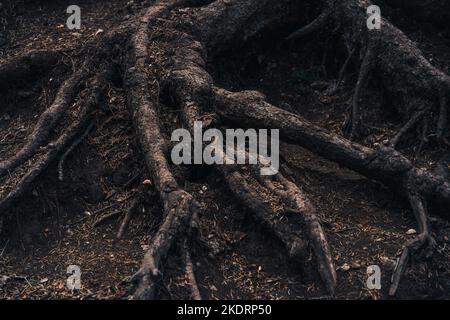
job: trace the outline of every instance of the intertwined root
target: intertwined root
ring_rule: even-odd
[[[450,183],[442,177],[416,167],[405,157],[393,148],[404,133],[419,121],[423,115],[436,106],[422,96],[437,96],[439,113],[436,136],[445,140],[448,114],[449,77],[431,65],[405,35],[386,20],[378,33],[370,33],[365,27],[365,10],[371,3],[365,0],[326,1],[323,13],[309,25],[291,34],[287,39],[298,41],[306,35],[320,30],[329,23],[340,23],[344,39],[351,39],[349,54],[339,75],[338,86],[357,47],[365,50],[353,100],[352,116],[349,125],[351,136],[359,135],[363,126],[361,115],[361,97],[371,72],[377,70],[403,113],[414,112],[412,117],[393,139],[390,146],[375,150],[327,132],[298,116],[270,104],[261,93],[254,91],[231,92],[216,86],[207,69],[206,57],[243,42],[292,14],[287,9],[297,5],[291,0],[272,1],[268,0],[218,0],[214,1],[176,0],[157,2],[139,14],[137,21],[130,20],[104,35],[97,48],[93,59],[86,59],[84,65],[63,83],[52,105],[42,114],[26,144],[17,154],[0,163],[0,177],[11,171],[15,171],[30,158],[32,163],[11,190],[5,193],[0,200],[0,214],[5,214],[9,206],[23,194],[34,179],[60,154],[60,172],[65,159],[91,128],[89,124],[109,76],[110,62],[102,66],[108,71],[93,77],[91,70],[99,59],[119,54],[116,43],[130,42],[123,60],[124,85],[129,109],[147,168],[160,199],[164,213],[163,223],[155,235],[139,270],[131,279],[135,286],[130,296],[134,299],[152,299],[157,297],[162,268],[172,248],[178,246],[183,254],[193,299],[201,299],[190,254],[195,225],[199,216],[199,207],[193,196],[184,190],[176,180],[167,157],[167,142],[162,134],[159,97],[162,92],[168,92],[181,110],[184,125],[192,132],[194,122],[212,114],[225,122],[245,127],[279,129],[282,139],[297,144],[341,165],[386,185],[408,199],[418,221],[420,234],[406,245],[394,272],[390,294],[395,294],[408,261],[412,255],[431,256],[436,244],[429,232],[425,201],[450,204]],[[242,166],[215,166],[216,173],[224,179],[233,195],[252,212],[255,220],[267,227],[282,243],[291,259],[302,262],[309,247],[314,253],[321,278],[329,293],[333,295],[337,279],[331,251],[316,211],[301,188],[280,173],[270,177],[261,177],[256,169]],[[59,53],[38,52],[0,67],[0,88],[11,78],[10,85],[20,86],[30,74],[42,73],[58,62]],[[75,100],[82,83],[92,77],[90,98],[73,122],[55,139],[51,140],[50,135]],[[121,238],[131,218],[132,208],[123,219],[117,238]],[[157,57],[148,54],[148,46],[156,44],[161,51]],[[186,6],[196,7],[178,12],[174,9]],[[418,104],[426,104],[424,109],[416,110]]]

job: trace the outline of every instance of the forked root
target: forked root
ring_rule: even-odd
[[[81,82],[86,78],[88,72],[86,68],[81,68],[62,84],[52,105],[42,113],[32,133],[28,138],[25,144],[18,152],[8,159],[0,162],[0,177],[15,169],[35,154],[38,148],[44,145],[51,131],[71,105],[80,87]]]
[[[166,215],[164,222],[155,235],[149,248],[145,255],[140,269],[132,278],[132,282],[137,285],[135,290],[131,298],[135,300],[147,300],[155,298],[157,291],[157,285],[161,278],[161,269],[163,261],[167,258],[167,254],[174,244],[176,239],[180,239],[180,234],[187,231],[189,221],[195,211],[200,210],[192,196],[184,191],[180,190],[176,190],[164,195],[162,199],[164,206],[164,211]]]
[[[250,209],[256,221],[269,229],[283,244],[287,250],[289,258],[302,264],[306,260],[308,249],[308,242],[311,246],[316,259],[319,272],[323,282],[329,294],[333,295],[337,282],[337,278],[331,252],[325,234],[315,213],[315,209],[296,185],[279,174],[274,177],[275,183],[269,177],[262,177],[257,174],[254,179],[260,181],[262,185],[256,186],[254,180],[251,186],[241,173],[225,166],[217,167],[234,196]],[[274,205],[269,199],[270,194],[277,196],[282,207],[281,211],[274,209]]]
[[[281,138],[288,142],[297,144],[327,159],[357,172],[369,178],[380,182],[391,187],[403,196],[408,197],[410,185],[414,185],[418,193],[431,201],[450,204],[450,182],[424,169],[416,168],[405,156],[391,148],[372,149],[350,141],[312,124],[300,116],[276,107],[266,101],[261,93],[253,91],[244,91],[235,93],[219,88],[214,88],[214,98],[218,114],[232,123],[238,123],[244,127],[279,129]]]
[[[92,93],[82,109],[77,119],[55,140],[51,142],[38,154],[33,159],[33,164],[30,169],[26,172],[20,180],[14,187],[0,202],[0,215],[4,214],[9,207],[22,195],[26,192],[31,184],[49,165],[64,149],[68,147],[70,142],[85,128],[90,119],[95,108],[100,102],[105,89],[105,83],[109,76],[110,67],[107,67],[105,72],[95,77],[93,85]]]
[[[132,281],[136,286],[131,298],[140,300],[154,299],[157,292],[157,284],[161,275],[161,269],[169,251],[182,234],[187,232],[192,215],[198,210],[199,206],[192,196],[179,187],[172,173],[168,162],[165,156],[165,142],[160,127],[158,116],[158,104],[157,89],[155,96],[151,96],[149,90],[149,78],[147,72],[147,62],[148,28],[151,23],[177,5],[185,3],[185,1],[176,1],[169,3],[158,3],[149,8],[141,20],[141,24],[131,41],[131,48],[125,75],[125,82],[128,104],[146,163],[153,180],[163,206],[165,215],[163,224],[159,229],[153,239],[149,249],[146,253],[139,271],[132,277]]]
[[[407,242],[403,251],[395,267],[391,280],[391,286],[388,294],[392,296],[396,294],[401,278],[407,266],[408,261],[415,256],[419,256],[428,259],[433,255],[437,246],[435,239],[430,234],[428,223],[428,216],[421,196],[414,193],[409,194],[409,201],[417,220],[419,228],[419,234],[413,239]]]

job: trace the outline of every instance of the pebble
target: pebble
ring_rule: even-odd
[[[351,268],[351,266],[347,263],[345,263],[339,268],[344,271],[349,271]]]
[[[408,235],[412,235],[417,234],[417,231],[414,229],[410,229],[405,233]]]

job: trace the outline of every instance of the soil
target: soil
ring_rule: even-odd
[[[32,189],[17,202],[6,219],[0,220],[0,276],[11,277],[6,281],[0,280],[0,299],[124,299],[128,296],[129,278],[138,270],[146,248],[162,222],[162,212],[156,192],[152,187],[134,215],[123,239],[116,243],[115,236],[124,214],[131,205],[142,181],[149,179],[133,130],[122,89],[114,84],[108,88],[107,107],[97,113],[94,126],[87,137],[69,156],[64,165],[64,181],[58,181],[57,161],[48,168],[34,184]],[[391,274],[403,243],[412,237],[407,231],[416,228],[414,216],[406,202],[383,186],[294,145],[282,144],[282,160],[291,168],[289,175],[305,192],[316,208],[329,240],[338,275],[335,299],[387,299]],[[184,186],[201,204],[200,229],[204,243],[196,245],[192,257],[200,291],[204,299],[330,299],[322,286],[310,252],[308,267],[296,265],[288,259],[281,244],[255,222],[245,208],[237,203],[222,181],[207,166],[174,168],[175,172],[189,175]],[[272,31],[240,48],[209,59],[208,69],[218,84],[228,89],[257,89],[266,94],[271,102],[339,135],[351,104],[352,91],[357,75],[357,66],[353,66],[341,89],[335,95],[327,95],[326,89],[334,80],[344,57],[330,56],[322,67],[323,47],[314,36],[298,44],[286,44],[281,41],[286,30]],[[64,48],[71,53],[63,65],[57,67],[31,90],[1,93],[0,122],[0,156],[2,160],[17,152],[34,126],[38,117],[53,99],[57,88],[70,71],[70,59],[77,59],[85,42],[100,30],[108,30],[136,13],[145,2],[117,0],[102,2],[90,0],[77,1],[82,10],[82,29],[74,32],[65,28],[66,10],[70,0],[31,2],[6,28],[9,36],[0,47],[0,62],[34,49]],[[396,299],[448,299],[450,290],[450,224],[432,216],[433,231],[440,249],[429,261],[415,262],[404,275]],[[366,94],[365,118],[369,129],[360,142],[371,147],[392,136],[404,122],[398,115],[383,112],[383,100],[372,84]],[[417,31],[420,24],[409,17],[410,28],[404,31],[420,45],[424,53],[446,72],[450,71],[450,38],[427,28]],[[175,252],[168,260],[160,286],[161,297],[168,299],[188,299],[189,295],[181,253]],[[401,151],[414,159],[417,165],[432,168],[449,150],[432,142],[418,152],[418,143],[412,135],[401,145]],[[367,266],[379,265],[382,273],[382,290],[367,290]],[[66,287],[67,269],[71,264],[81,267],[82,290],[70,290]],[[177,110],[171,110],[164,121],[177,123]],[[118,214],[96,226],[98,219],[114,212]],[[407,25],[392,12],[394,23]]]

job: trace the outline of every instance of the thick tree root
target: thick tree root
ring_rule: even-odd
[[[287,140],[298,144],[329,159],[369,177],[393,187],[404,196],[408,198],[415,213],[422,232],[416,240],[407,245],[394,274],[391,292],[395,293],[401,275],[404,270],[407,261],[405,259],[412,253],[416,253],[426,244],[434,243],[428,232],[426,213],[422,203],[417,200],[419,195],[433,201],[439,200],[449,203],[450,187],[449,182],[435,176],[428,172],[414,168],[408,160],[392,149],[384,148],[376,151],[356,144],[332,134],[325,133],[322,129],[309,123],[298,116],[277,108],[266,102],[260,93],[250,91],[237,93],[228,92],[222,89],[215,89],[216,104],[221,115],[234,122],[238,121],[247,125],[261,127],[280,128],[282,136]],[[411,196],[411,189],[417,195]]]
[[[317,259],[320,273],[328,291],[333,294],[336,283],[336,276],[329,248],[323,231],[312,206],[299,189],[279,174],[277,175],[279,186],[284,185],[284,192],[275,189],[271,183],[266,186],[262,185],[258,182],[258,173],[253,175],[251,187],[237,166],[227,166],[216,166],[217,170],[228,185],[233,194],[247,207],[251,210],[257,221],[269,228],[278,239],[283,243],[292,259],[299,261],[304,260],[306,252],[306,241],[299,236],[304,232],[312,245]],[[201,109],[212,92],[212,78],[205,69],[204,49],[201,43],[195,40],[189,35],[184,33],[177,39],[178,47],[173,58],[172,70],[165,81],[181,109],[185,125],[192,133],[194,129],[194,122],[201,119]],[[278,197],[283,209],[281,214],[261,195],[263,194],[267,197]],[[245,11],[249,15],[259,7],[243,10],[247,3],[237,3],[235,9],[238,15]],[[221,4],[221,0],[207,7],[198,14],[216,12],[212,10]],[[223,25],[216,25],[219,34],[223,31]],[[299,229],[299,225],[305,225],[304,230]],[[207,17],[198,18],[208,22]],[[293,222],[286,217],[290,214]],[[226,161],[225,154],[220,155]],[[230,29],[226,29],[226,33],[230,33]],[[239,25],[232,25],[233,29]],[[214,17],[220,21],[219,16]]]
[[[247,207],[251,210],[256,220],[270,230],[283,244],[286,248],[290,258],[301,263],[306,261],[307,243],[310,243],[317,260],[319,272],[328,292],[332,295],[336,286],[337,278],[330,250],[323,230],[315,213],[315,209],[296,185],[279,174],[274,177],[275,181],[271,181],[266,177],[260,177],[256,174],[251,186],[242,174],[229,166],[222,166],[218,168],[233,194]],[[255,184],[256,179],[260,180],[264,185]],[[279,200],[271,199],[274,197]]]
[[[246,126],[280,129],[281,137],[286,141],[298,144],[326,158],[363,175],[392,187],[407,198],[409,191],[409,186],[414,185],[419,193],[431,201],[439,201],[443,203],[450,203],[450,183],[441,177],[434,175],[426,170],[415,168],[411,162],[401,154],[391,148],[382,148],[375,150],[358,144],[334,134],[328,133],[324,130],[310,123],[301,117],[276,107],[267,102],[261,93],[253,91],[246,91],[234,93],[216,87],[215,92],[215,102],[218,114],[231,121]]]
[[[450,90],[450,77],[429,62],[418,48],[406,35],[387,20],[383,20],[381,30],[370,30],[366,27],[367,19],[366,9],[373,3],[368,0],[345,0],[341,1],[328,0],[324,2],[329,6],[333,4],[335,8],[329,18],[337,25],[342,25],[342,37],[348,41],[363,47],[369,42],[373,32],[377,32],[377,40],[376,65],[374,69],[388,94],[392,99],[392,105],[407,119],[416,111],[418,107],[422,107],[421,102],[425,101],[430,105],[435,104],[434,97],[438,97],[441,87],[448,94]]]
[[[186,273],[194,299],[201,299],[190,255],[189,239],[197,228],[199,207],[194,198],[177,183],[166,156],[167,144],[160,127],[159,114],[159,83],[162,79],[168,90],[182,109],[184,123],[192,132],[194,121],[201,120],[205,111],[212,112],[211,105],[224,120],[249,127],[279,129],[284,140],[298,144],[330,160],[391,187],[408,200],[419,224],[420,235],[406,245],[394,272],[390,294],[395,294],[408,261],[414,255],[431,255],[436,244],[429,231],[425,203],[450,205],[450,183],[442,177],[416,167],[406,158],[390,146],[374,150],[329,133],[296,115],[269,104],[261,93],[253,91],[231,92],[214,86],[212,77],[206,70],[205,55],[212,55],[241,43],[290,16],[287,12],[298,5],[295,0],[215,0],[175,0],[171,1],[157,1],[139,14],[136,22],[131,19],[93,42],[96,47],[95,59],[106,56],[119,44],[132,39],[124,65],[124,83],[128,105],[146,164],[160,198],[164,214],[163,221],[144,257],[141,267],[133,277],[136,286],[132,299],[155,299],[165,260],[176,243],[181,243],[186,265]],[[431,109],[437,103],[432,99],[439,94],[440,100],[437,134],[439,139],[445,139],[448,117],[449,77],[429,63],[417,48],[401,31],[385,20],[376,40],[366,26],[366,8],[372,4],[367,0],[324,0],[324,12],[310,24],[288,36],[288,40],[298,39],[321,29],[331,22],[340,27],[343,38],[355,48],[367,48],[358,79],[352,105],[352,137],[361,132],[361,114],[360,101],[370,73],[377,73],[400,113],[408,118],[424,105]],[[215,166],[217,171],[227,183],[232,193],[252,212],[255,219],[272,231],[287,250],[290,258],[303,261],[309,244],[313,249],[321,277],[328,291],[333,294],[336,284],[336,274],[329,246],[315,210],[300,188],[279,173],[271,178],[262,176],[247,167],[237,166]],[[86,127],[99,95],[104,89],[104,84],[99,77],[94,90],[94,97],[82,110],[79,117],[59,137],[48,143],[50,134],[71,104],[82,82],[90,73],[86,65],[63,83],[53,103],[40,117],[32,135],[16,155],[0,163],[0,177],[31,159],[33,163],[28,171],[0,203],[0,215],[4,213],[14,201],[25,192],[37,176],[59,155],[67,150],[60,162],[60,172],[65,157],[84,136],[72,143]],[[61,57],[56,53],[38,52],[0,66],[0,87],[23,86],[30,75],[41,74],[57,63]],[[158,23],[168,27],[164,31],[154,30],[160,37],[154,39],[163,45],[164,54],[171,58],[164,62],[156,61],[161,70],[167,71],[164,78],[149,66],[149,26]],[[137,198],[121,224],[117,238],[121,238],[139,202]],[[393,146],[416,121],[413,116],[393,140]],[[169,14],[185,15],[181,21],[168,20],[163,22],[158,19]],[[338,87],[353,55],[352,48],[340,73]],[[205,6],[180,12],[172,13],[173,9],[185,6]]]
[[[160,269],[169,251],[182,233],[186,233],[192,214],[197,211],[199,207],[193,197],[179,187],[171,171],[165,156],[165,142],[159,126],[157,110],[157,97],[150,97],[146,67],[148,36],[148,25],[171,8],[166,4],[156,4],[150,8],[141,20],[141,26],[133,37],[131,45],[130,55],[125,77],[125,82],[129,107],[147,166],[152,176],[156,188],[159,194],[165,213],[164,222],[154,237],[149,249],[146,253],[139,271],[134,275],[132,281],[138,285],[131,299],[154,299],[156,292],[156,285],[161,274]]]

